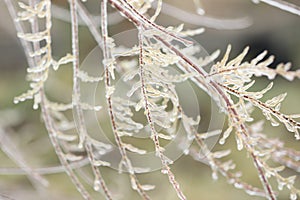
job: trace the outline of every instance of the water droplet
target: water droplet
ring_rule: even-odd
[[[212,178],[213,180],[217,180],[218,178],[217,172],[213,172],[212,174]]]
[[[161,172],[163,174],[168,174],[168,170],[166,169],[162,169]]]
[[[204,15],[205,14],[205,10],[201,8],[197,8],[197,13],[200,15]]]
[[[34,110],[37,110],[38,108],[38,104],[34,104],[33,107]]]

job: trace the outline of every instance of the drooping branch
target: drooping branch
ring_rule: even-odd
[[[71,22],[72,28],[72,49],[74,58],[73,63],[73,88],[72,99],[73,109],[75,113],[73,113],[76,124],[77,121],[77,127],[79,134],[79,148],[85,148],[87,152],[87,155],[90,161],[95,178],[94,184],[94,188],[97,192],[101,187],[104,192],[106,199],[111,200],[112,196],[97,166],[95,166],[95,159],[93,154],[92,145],[90,141],[88,141],[88,135],[83,114],[82,108],[80,102],[80,96],[81,90],[80,92],[79,75],[79,41],[78,28],[77,5],[77,0],[71,0],[70,3],[71,18],[72,24]]]
[[[178,197],[182,200],[183,200],[187,199],[180,188],[179,183],[176,181],[175,176],[172,172],[169,166],[168,159],[163,153],[162,151],[162,147],[160,146],[159,137],[157,132],[155,129],[154,123],[152,117],[152,113],[151,111],[147,93],[144,70],[145,63],[143,59],[144,54],[143,45],[143,40],[144,42],[143,35],[143,27],[140,27],[139,30],[139,63],[141,87],[144,103],[145,113],[148,122],[150,126],[151,132],[151,137],[153,141],[155,148],[156,155],[158,156],[161,161],[163,170],[168,176],[169,180],[176,192]]]
[[[299,15],[300,17],[300,7],[294,4],[287,2],[283,0],[251,0],[256,3],[263,2],[270,5],[278,8],[291,13],[294,14]]]
[[[135,174],[135,172],[131,162],[127,155],[125,145],[119,135],[116,121],[115,116],[113,109],[113,104],[112,100],[113,88],[111,81],[111,77],[115,78],[113,74],[113,69],[110,69],[113,64],[111,60],[112,59],[111,55],[110,48],[107,41],[108,40],[107,21],[107,0],[101,1],[101,19],[102,23],[101,26],[103,42],[103,46],[102,48],[104,60],[103,62],[105,70],[105,78],[106,98],[108,106],[108,110],[115,140],[121,154],[122,158],[120,165],[124,165],[127,169],[129,173],[131,181],[132,187],[133,189],[137,190],[141,197],[146,200],[150,199],[150,198],[145,191],[142,186],[139,182]],[[110,60],[110,65],[108,64]]]

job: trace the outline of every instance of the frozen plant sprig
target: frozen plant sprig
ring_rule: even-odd
[[[195,153],[194,146],[190,149],[182,149],[185,154],[189,153],[197,160],[203,161],[211,167],[213,179],[217,178],[219,173],[225,177],[229,183],[251,195],[263,196],[269,199],[276,199],[276,194],[270,182],[271,177],[277,181],[279,190],[285,187],[289,190],[291,199],[296,199],[300,192],[295,185],[296,176],[284,177],[282,173],[284,166],[299,171],[299,152],[284,147],[281,142],[277,142],[259,133],[263,125],[251,124],[253,120],[251,113],[254,107],[259,108],[274,127],[281,123],[299,139],[299,123],[295,119],[300,116],[281,113],[280,106],[287,94],[281,94],[266,101],[260,100],[272,87],[272,82],[264,89],[254,92],[248,90],[254,85],[253,76],[265,76],[272,80],[279,74],[288,80],[299,78],[299,71],[289,71],[291,64],[280,64],[275,70],[268,67],[273,62],[273,57],[265,59],[266,51],[259,55],[250,62],[243,61],[248,49],[247,47],[239,56],[229,61],[230,46],[221,60],[212,66],[209,73],[202,69],[217,57],[219,51],[206,58],[197,59],[194,55],[197,51],[192,42],[182,36],[202,33],[203,29],[184,31],[182,26],[165,28],[155,23],[157,17],[162,11],[162,1],[158,1],[154,14],[150,17],[148,13],[152,6],[153,1],[131,0],[105,0],[101,2],[101,33],[97,28],[97,24],[94,18],[79,0],[69,0],[70,8],[72,35],[72,53],[56,61],[52,58],[51,37],[52,20],[51,13],[51,1],[47,0],[39,1],[30,0],[28,5],[20,1],[19,5],[24,11],[19,12],[18,17],[14,15],[13,8],[9,0],[5,0],[13,18],[17,19],[16,26],[26,52],[29,64],[28,73],[31,89],[15,99],[15,103],[34,98],[34,109],[41,107],[43,118],[54,148],[66,172],[84,199],[91,199],[91,195],[72,168],[71,164],[82,160],[87,156],[94,178],[93,188],[97,191],[101,189],[106,199],[114,199],[114,195],[101,174],[101,167],[111,166],[109,162],[100,159],[98,152],[105,155],[111,147],[101,141],[91,137],[87,130],[83,114],[84,110],[92,110],[99,111],[101,107],[87,104],[81,101],[80,94],[80,81],[90,83],[103,81],[105,85],[105,94],[113,135],[121,157],[119,172],[128,171],[131,188],[137,191],[142,199],[151,199],[147,191],[155,189],[155,185],[141,184],[137,174],[149,170],[133,166],[128,152],[143,155],[148,152],[125,141],[141,130],[149,133],[148,139],[152,140],[155,151],[162,164],[162,173],[166,174],[179,199],[186,199],[186,194],[175,178],[175,174],[171,170],[172,160],[165,155],[161,140],[172,140],[174,136],[174,131],[179,124],[183,125],[189,140],[195,140],[200,151]],[[188,116],[180,105],[175,83],[192,80],[196,86],[209,94],[217,103],[220,108],[228,117],[228,129],[224,131],[219,143],[224,144],[231,133],[235,136],[238,150],[245,149],[252,159],[263,186],[263,190],[252,186],[241,180],[241,173],[235,171],[235,163],[231,160],[223,161],[222,158],[230,156],[231,150],[211,152],[206,145],[204,140],[220,132],[199,134],[195,127],[201,118],[193,119]],[[117,59],[118,44],[114,43],[108,32],[107,5],[111,5],[128,20],[137,26],[139,45],[122,53],[118,52],[118,56],[126,55],[139,60],[138,64],[130,66],[136,68],[125,80],[133,82],[132,87],[127,94],[139,98],[134,101],[128,101],[124,104],[124,99],[116,97],[114,81],[117,76],[122,74],[122,65],[126,61]],[[83,22],[87,25],[103,53],[104,77],[93,77],[79,69],[79,42],[78,19],[77,15],[81,17]],[[53,102],[47,99],[44,87],[49,75],[50,67],[57,71],[63,64],[73,63],[73,83],[72,102],[66,104]],[[144,126],[134,120],[133,111],[142,111],[151,129],[143,130]],[[280,1],[275,1],[281,6],[277,6],[290,12],[297,7]],[[25,33],[20,22],[29,22],[32,28],[30,33]],[[37,19],[44,19],[46,30],[39,30]],[[168,69],[176,68],[181,71],[181,75],[172,75]],[[66,112],[73,109],[74,113],[74,122],[68,118]],[[202,6],[199,1],[194,1],[202,15]],[[270,160],[279,165],[274,167],[269,164]],[[45,42],[45,46],[41,46],[41,41]],[[167,106],[172,104],[172,110]],[[138,77],[138,81],[132,79]]]

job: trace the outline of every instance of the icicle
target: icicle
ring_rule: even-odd
[[[290,196],[290,200],[297,200],[297,194],[295,193],[291,193]]]
[[[237,148],[240,152],[242,150],[244,146],[243,145],[243,141],[237,136],[236,135]]]
[[[38,109],[39,105],[41,101],[41,98],[39,93],[38,93],[34,95],[34,101],[33,108],[34,110]]]
[[[214,169],[212,173],[212,178],[213,180],[217,180],[218,179],[218,175],[216,171]]]
[[[223,145],[228,137],[229,137],[230,133],[232,132],[233,128],[232,126],[228,126],[230,127],[223,133],[223,137],[219,140],[219,143]]]

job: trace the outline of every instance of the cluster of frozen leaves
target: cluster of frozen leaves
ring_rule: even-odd
[[[284,64],[280,64],[274,69],[268,67],[273,61],[273,55],[265,59],[266,53],[265,51],[249,62],[243,60],[249,49],[247,48],[235,58],[229,61],[228,60],[230,49],[230,45],[222,60],[214,65],[211,70],[209,77],[216,81],[219,86],[225,90],[227,100],[224,104],[229,115],[228,124],[228,128],[223,134],[222,138],[218,141],[223,145],[234,129],[237,143],[237,149],[241,151],[244,147],[252,155],[253,159],[258,161],[257,168],[263,170],[262,182],[265,187],[271,189],[268,179],[273,177],[277,180],[280,191],[285,185],[290,191],[290,199],[296,199],[300,191],[295,186],[296,175],[284,177],[280,174],[286,167],[299,171],[293,166],[281,160],[279,151],[284,151],[285,148],[282,142],[268,138],[264,135],[258,133],[262,132],[263,126],[262,122],[253,123],[252,113],[255,107],[261,110],[266,119],[271,122],[272,126],[279,126],[280,123],[284,124],[287,130],[294,133],[297,140],[299,140],[299,133],[300,123],[295,120],[299,118],[299,114],[288,115],[283,113],[280,109],[282,102],[286,96],[286,92],[263,102],[261,99],[273,86],[273,81],[265,88],[256,92],[249,91],[256,81],[252,78],[255,77],[265,76],[272,81],[278,74],[290,81],[295,78],[299,78],[299,70],[295,71],[289,71],[290,67],[290,63]],[[270,167],[270,162],[277,163],[277,167]],[[296,155],[292,160],[297,163],[298,159]],[[286,149],[286,151],[293,151],[292,149]],[[269,196],[273,196],[270,191]],[[274,154],[276,151],[278,154]]]

